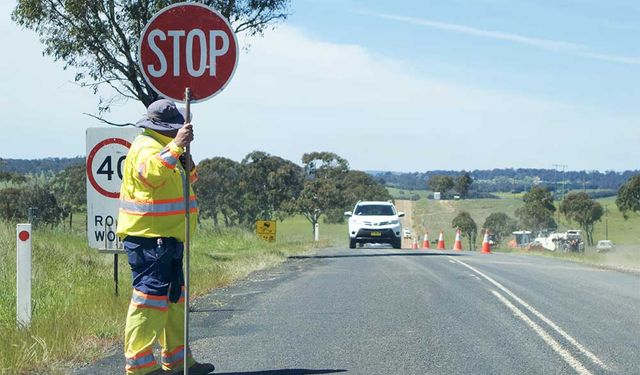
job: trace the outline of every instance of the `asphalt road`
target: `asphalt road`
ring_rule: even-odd
[[[314,255],[293,258],[280,267],[253,275],[247,280],[197,300],[192,315],[192,349],[197,359],[215,363],[217,374],[246,374],[291,375],[344,373],[354,374],[640,374],[640,276],[595,268],[548,258],[506,254],[489,254],[363,248],[354,250],[323,250]],[[118,353],[76,374],[122,374],[123,355]]]

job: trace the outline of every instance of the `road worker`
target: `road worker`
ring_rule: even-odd
[[[184,109],[178,109],[172,101],[162,99],[152,103],[147,110],[147,116],[135,125],[145,130],[133,141],[124,163],[117,232],[123,243],[132,272],[133,290],[127,316],[125,333],[126,374],[171,374],[184,372],[184,277],[182,264],[185,235],[185,205],[183,192],[186,181],[183,150],[194,138],[193,129],[190,121],[185,121]],[[195,362],[189,353],[187,360],[190,375],[207,374],[215,370],[212,364]],[[189,203],[191,232],[196,228],[197,207],[194,193],[191,189]],[[162,349],[160,363],[156,359],[152,350],[157,339]],[[196,171],[194,166],[189,173],[190,182],[196,180]]]

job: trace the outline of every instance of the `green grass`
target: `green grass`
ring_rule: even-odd
[[[584,254],[572,253],[565,254],[546,251],[538,252],[510,249],[504,246],[512,237],[503,242],[503,247],[493,250],[504,252],[516,252],[555,257],[591,264],[633,268],[640,268],[640,214],[630,214],[629,220],[625,220],[615,205],[615,197],[609,197],[596,200],[607,207],[607,214],[601,221],[596,224],[594,232],[594,242],[605,238],[608,227],[608,238],[618,246],[615,251],[608,253],[596,253],[593,247],[588,247]],[[515,218],[515,210],[522,206],[522,194],[515,194],[505,193],[497,195],[502,199],[457,200],[439,201],[422,199],[414,203],[413,216],[414,230],[419,236],[423,235],[425,229],[429,231],[431,240],[436,239],[440,230],[444,230],[446,245],[451,246],[456,235],[451,225],[451,221],[460,211],[465,210],[469,212],[480,230],[487,216],[494,212],[503,212]],[[559,230],[580,229],[576,223],[570,223],[561,215],[557,212],[555,218],[559,225]],[[482,234],[479,232],[477,246],[479,247],[482,240]],[[468,247],[467,242],[463,238],[463,247]]]
[[[389,187],[387,189],[389,193],[394,199],[411,200],[413,196],[417,194],[421,199],[426,199],[431,192],[426,190],[415,190],[401,189]]]
[[[131,278],[126,256],[118,256],[120,296],[114,296],[113,267],[113,255],[99,253],[87,247],[83,216],[75,215],[73,229],[39,229],[33,231],[33,276],[32,287],[33,317],[31,327],[24,329],[16,328],[15,263],[15,225],[0,222],[0,257],[3,261],[0,267],[0,330],[6,343],[0,355],[0,374],[30,374],[35,373],[66,374],[69,363],[86,362],[99,358],[121,341],[130,294]],[[284,261],[289,255],[303,252],[315,246],[328,246],[345,241],[346,231],[344,224],[336,225],[321,224],[321,243],[312,243],[311,226],[303,217],[294,217],[278,223],[278,241],[270,244],[248,231],[237,228],[218,230],[205,223],[194,237],[191,252],[191,295],[196,297],[245,277],[252,272],[274,266]]]
[[[468,211],[478,226],[479,233],[481,230],[487,216],[495,212],[503,212],[515,218],[515,210],[522,205],[522,201],[514,198],[506,199],[486,199],[464,200],[428,200],[424,199],[414,202],[413,211],[413,220],[414,226],[413,231],[421,237],[426,229],[429,233],[431,240],[437,239],[440,229],[444,231],[445,244],[452,245],[455,238],[455,231],[451,225],[453,219],[460,211]],[[481,234],[479,234],[478,242],[482,242]],[[463,246],[468,244],[463,240]]]
[[[445,232],[445,241],[453,241],[455,234],[451,226],[451,221],[462,210],[468,211],[480,229],[488,215],[495,212],[503,212],[514,218],[516,209],[522,206],[522,194],[499,193],[500,199],[449,200],[445,201],[439,201],[422,199],[414,203],[413,219],[415,228],[420,233],[424,233],[425,226],[431,235],[436,235],[442,228]],[[625,220],[615,205],[615,197],[609,197],[596,200],[607,207],[608,215],[595,225],[594,240],[605,239],[605,232],[608,225],[608,238],[621,245],[640,245],[640,214],[631,214],[628,220]],[[577,224],[568,222],[563,216],[556,212],[555,218],[559,225],[559,230],[574,229],[580,229]]]
[[[313,235],[311,223],[301,215],[297,215],[278,223],[278,239],[287,242],[301,242],[313,240]],[[348,243],[348,226],[346,222],[342,224],[327,224],[321,219],[319,225],[319,238],[320,242],[319,246],[325,247],[346,246]]]

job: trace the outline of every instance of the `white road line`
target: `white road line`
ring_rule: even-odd
[[[563,360],[573,368],[579,375],[593,375],[579,360],[572,356],[570,352],[564,348],[554,339],[546,331],[533,321],[525,314],[502,295],[493,289],[491,292],[518,317],[522,320],[535,332],[557,353],[561,356]]]
[[[453,259],[453,260],[470,269],[494,285],[512,298],[552,328],[565,339],[573,345],[594,363],[604,369],[609,369],[596,355],[591,352],[552,321],[527,303],[505,287],[504,286],[475,268],[457,259]]]

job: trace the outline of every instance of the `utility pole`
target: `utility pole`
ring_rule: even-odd
[[[554,168],[554,200],[557,199],[557,195],[558,191],[557,186],[557,169],[559,165],[557,164],[552,164],[552,165]]]
[[[561,196],[559,200],[564,200],[565,180],[564,176],[565,168],[568,166],[564,164],[554,164],[552,165],[555,169],[555,174],[554,172],[556,182],[555,180],[556,193],[557,191],[557,172],[559,168],[562,168],[562,179],[563,177],[562,186],[562,191]]]
[[[565,185],[566,181],[565,172],[565,167],[566,169],[567,165],[562,165],[562,200],[564,200],[565,194]]]

